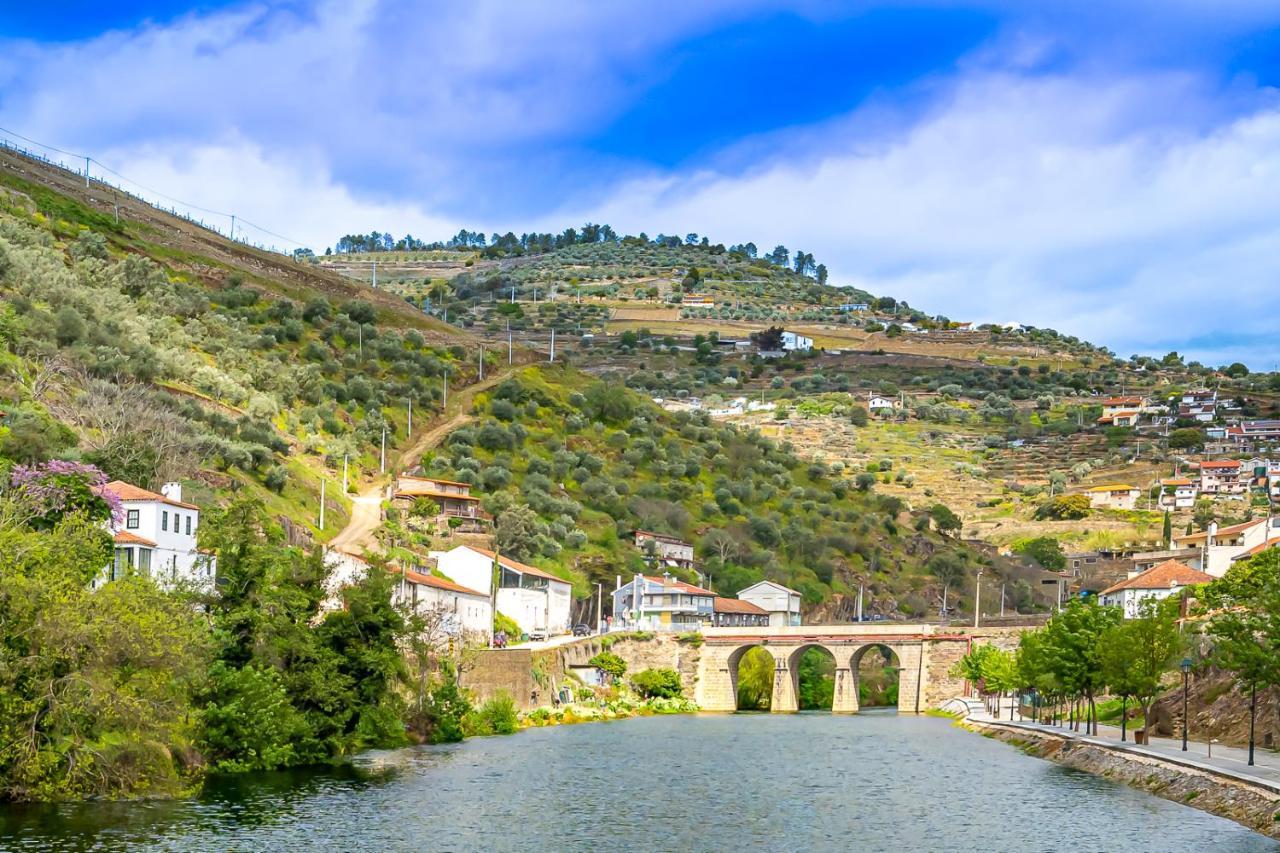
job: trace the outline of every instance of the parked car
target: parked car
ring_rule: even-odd
[[[582,637],[589,636],[593,633],[590,627],[585,624],[578,624],[573,626],[572,634],[576,637]]]
[[[544,628],[535,628],[529,632],[528,637],[530,641],[535,642],[544,641],[548,639],[548,631]]]

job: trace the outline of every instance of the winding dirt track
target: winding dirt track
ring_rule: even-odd
[[[454,413],[421,434],[415,443],[393,461],[390,478],[382,478],[362,489],[353,500],[349,524],[330,541],[329,547],[340,552],[358,556],[375,543],[374,536],[382,521],[381,503],[387,484],[397,471],[413,468],[427,451],[439,445],[450,432],[474,420],[475,416],[470,413],[471,405],[476,395],[496,385],[523,366],[518,365],[499,372],[481,382],[470,385],[451,396],[448,410]]]

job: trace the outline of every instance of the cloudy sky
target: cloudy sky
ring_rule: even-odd
[[[801,248],[827,264],[836,283],[851,283],[957,319],[1023,321],[1079,335],[1126,355],[1174,350],[1216,365],[1239,359],[1260,370],[1280,360],[1280,1],[984,2],[849,3],[770,0],[614,2],[319,0],[274,3],[62,0],[55,16],[41,3],[0,4],[0,127],[72,151],[87,153],[138,183],[211,209],[227,211],[318,248],[351,231],[386,230],[433,239],[465,228],[495,231],[556,230],[591,219],[625,232],[705,233],[715,241]]]

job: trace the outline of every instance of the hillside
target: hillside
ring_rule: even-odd
[[[427,473],[474,484],[486,510],[497,517],[495,541],[504,555],[532,563],[573,581],[578,598],[589,598],[598,582],[611,589],[618,575],[662,571],[647,565],[629,537],[636,528],[677,536],[696,544],[702,578],[687,574],[727,596],[765,577],[802,591],[807,610],[847,620],[860,583],[866,585],[865,611],[925,618],[937,614],[943,582],[952,584],[951,605],[972,594],[963,579],[991,559],[934,530],[926,513],[907,514],[901,499],[877,494],[873,483],[857,480],[844,467],[809,463],[755,431],[715,423],[702,413],[666,413],[640,396],[565,367],[528,367],[474,400],[474,422],[449,434],[443,446],[422,460]],[[468,538],[432,529],[411,511],[393,524],[388,536],[418,554]],[[1026,606],[1034,595],[1028,584],[1017,585],[1013,566],[998,565]]]
[[[341,488],[344,458],[352,486],[380,468],[380,445],[386,429],[389,464],[406,447],[410,401],[422,427],[440,407],[444,374],[455,387],[473,381],[477,368],[469,335],[422,314],[402,300],[310,265],[226,240],[212,232],[122,195],[117,223],[112,190],[94,183],[87,191],[69,172],[0,151],[0,465],[37,462],[50,458],[81,458],[101,466],[110,476],[153,488],[168,480],[184,480],[198,503],[243,488],[257,494],[298,541],[328,538],[344,523],[348,501]],[[328,481],[326,530],[317,529],[321,480]]]

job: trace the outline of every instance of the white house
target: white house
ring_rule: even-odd
[[[738,592],[737,598],[755,605],[769,614],[768,625],[772,627],[800,626],[801,622],[801,594],[780,584],[765,580],[757,583]]]
[[[1248,479],[1241,481],[1242,466],[1238,460],[1206,460],[1199,463],[1200,473],[1199,489],[1206,494],[1241,494],[1246,491]]]
[[[109,528],[115,541],[113,561],[95,582],[95,586],[117,579],[130,572],[137,572],[168,584],[184,581],[207,587],[212,587],[215,570],[214,557],[197,551],[196,536],[199,526],[200,507],[182,501],[182,486],[178,483],[165,483],[159,494],[119,480],[106,484],[105,488],[121,500],[124,515],[119,523],[112,522]]]
[[[635,547],[644,554],[651,548],[654,557],[665,565],[676,568],[692,568],[694,564],[694,546],[676,537],[637,529],[634,535]]]
[[[489,595],[442,578],[408,569],[401,569],[399,582],[393,594],[393,603],[404,605],[421,614],[439,616],[442,630],[448,637],[464,638],[487,644],[490,640],[493,620],[491,600]]]
[[[881,413],[891,413],[902,406],[899,399],[895,397],[891,397],[875,394],[870,394],[868,404],[868,409],[872,414]]]
[[[782,334],[782,347],[784,351],[807,351],[813,347],[813,339],[793,332],[785,331]]]
[[[1185,478],[1170,478],[1161,481],[1161,492],[1159,503],[1161,507],[1173,509],[1193,508],[1198,494],[1198,488],[1196,482]]]
[[[551,635],[567,633],[570,629],[571,609],[571,583],[540,569],[502,556],[496,558],[501,570],[497,593],[497,611],[514,620],[524,633],[545,632]],[[433,552],[440,573],[466,588],[487,596],[491,593],[495,559],[495,552],[472,546],[458,546],[446,552]]]
[[[1102,591],[1099,595],[1100,604],[1123,607],[1124,618],[1134,618],[1141,615],[1142,603],[1149,600],[1158,601],[1180,593],[1186,586],[1210,583],[1215,577],[1174,560],[1169,560],[1141,573],[1131,573],[1128,578]]]
[[[1092,507],[1125,510],[1134,510],[1142,490],[1127,484],[1106,484],[1090,488],[1086,492]]]

